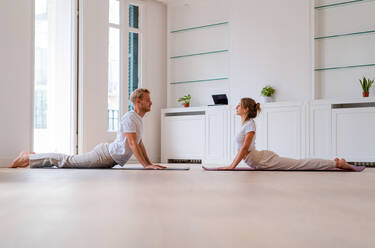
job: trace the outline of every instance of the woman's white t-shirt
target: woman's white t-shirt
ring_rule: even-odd
[[[253,119],[249,119],[251,120],[246,121],[241,127],[239,132],[236,137],[236,142],[237,150],[240,150],[243,145],[246,134],[250,132],[254,131],[255,133],[253,137],[252,141],[249,147],[248,151],[250,151],[255,148],[256,129],[256,125],[254,120]]]
[[[120,165],[125,165],[128,160],[129,160],[133,153],[127,140],[125,133],[136,133],[137,143],[141,142],[143,131],[143,125],[142,118],[137,113],[133,111],[129,111],[122,117],[120,123],[116,138],[113,142],[109,144],[109,152],[114,161]]]

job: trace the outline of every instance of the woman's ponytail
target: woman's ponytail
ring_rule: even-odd
[[[260,103],[256,103],[252,98],[242,98],[240,102],[242,107],[248,109],[248,111],[247,115],[246,120],[253,119],[257,117],[258,113],[262,112],[261,111]]]

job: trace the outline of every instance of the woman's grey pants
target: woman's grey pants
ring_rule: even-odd
[[[248,155],[245,160],[246,164],[253,168],[263,170],[336,170],[336,162],[332,160],[316,159],[303,159],[299,160],[295,159],[281,157],[271,151],[266,150],[260,151],[253,149]]]
[[[103,143],[98,145],[91,151],[87,153],[76,155],[68,155],[56,153],[50,153],[30,154],[30,168],[39,168],[56,166],[60,168],[112,168],[116,163],[109,154],[108,145],[107,143]]]

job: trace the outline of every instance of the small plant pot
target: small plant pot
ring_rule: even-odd
[[[189,107],[190,105],[190,103],[184,103],[184,107]]]
[[[369,97],[369,92],[362,92],[363,97]]]
[[[266,103],[274,102],[273,101],[273,97],[269,97],[263,96],[265,104]]]

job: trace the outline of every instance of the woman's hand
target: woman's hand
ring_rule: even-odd
[[[151,164],[152,165],[148,165],[144,166],[145,169],[149,169],[160,170],[167,168],[167,167],[164,166]]]
[[[218,170],[231,170],[235,169],[231,166],[226,166],[222,167],[219,167]]]

